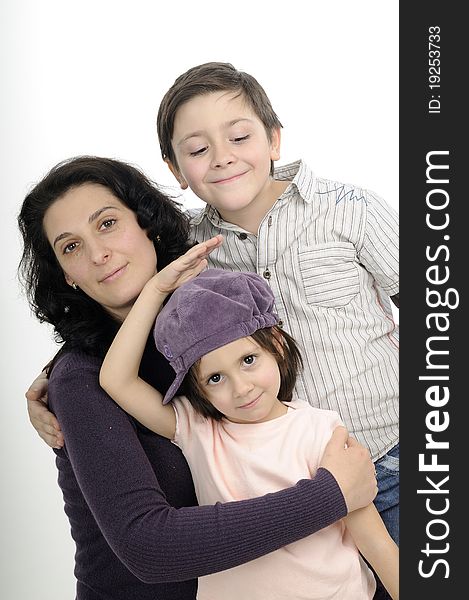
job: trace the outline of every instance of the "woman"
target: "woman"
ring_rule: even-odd
[[[192,277],[205,267],[204,257],[221,242],[217,237],[190,249],[188,219],[138,169],[111,159],[81,157],[58,164],[26,197],[18,219],[25,246],[20,268],[29,299],[38,319],[53,324],[57,339],[65,343],[50,367],[49,402],[63,432],[65,445],[55,451],[60,484],[76,548],[77,599],[195,599],[196,577],[232,567],[251,560],[312,533],[372,500],[376,489],[367,452],[352,439],[345,450],[346,432],[339,430],[327,448],[316,478],[300,482],[293,488],[248,501],[197,507],[191,476],[182,454],[172,443],[149,431],[121,410],[100,387],[98,379],[101,362],[115,334],[146,282],[170,263],[181,272],[181,282]],[[174,373],[148,339],[140,375],[164,394]]]

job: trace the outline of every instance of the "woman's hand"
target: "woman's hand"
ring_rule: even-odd
[[[32,383],[25,394],[27,401],[28,412],[31,423],[36,430],[38,434],[50,447],[58,449],[64,446],[64,439],[60,427],[56,418],[48,409],[47,401],[48,379],[44,370]]]
[[[334,431],[329,442],[326,446],[321,460],[320,465],[330,471],[335,478],[343,494],[349,513],[359,508],[365,507],[373,501],[378,492],[375,469],[368,450],[352,437],[348,433],[345,427],[339,425]]]
[[[207,266],[207,262],[206,258],[211,252],[222,244],[223,240],[222,235],[218,235],[210,239],[194,246],[181,256],[172,262],[159,272],[149,281],[145,287],[151,287],[155,292],[164,296],[174,291],[184,283],[194,278],[202,272]]]

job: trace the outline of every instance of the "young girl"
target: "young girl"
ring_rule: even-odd
[[[300,353],[293,339],[279,328],[272,293],[262,278],[254,273],[234,273],[214,269],[206,271],[176,289],[157,318],[154,333],[157,347],[168,359],[177,374],[165,397],[138,377],[139,364],[151,326],[168,293],[172,291],[171,268],[167,266],[167,286],[162,290],[161,276],[148,282],[128,315],[107,354],[100,373],[100,383],[119,405],[150,429],[174,441],[182,450],[190,465],[200,505],[252,497],[284,488],[299,479],[313,477],[330,433],[340,421],[336,412],[316,409],[302,401],[291,401],[297,373],[301,365]],[[394,600],[398,598],[398,549],[387,532],[373,504],[347,515],[346,519],[300,541],[244,565],[199,579],[198,599],[202,600],[247,598],[257,600],[288,598],[361,600],[373,598],[376,581],[358,551],[370,562]]]

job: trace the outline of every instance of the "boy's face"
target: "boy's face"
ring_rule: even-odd
[[[270,176],[271,161],[279,159],[280,130],[273,130],[270,140],[261,121],[253,111],[243,97],[231,92],[215,92],[195,97],[181,106],[176,113],[172,144],[178,166],[168,163],[172,171],[183,188],[189,186],[197,196],[217,209],[223,217],[229,220],[230,214],[244,211],[254,205],[262,205],[271,202],[273,180]]]
[[[254,423],[267,421],[286,413],[286,408],[277,398],[280,387],[280,371],[274,356],[261,347],[250,337],[245,337],[228,344],[205,355],[201,359],[198,371],[198,381],[205,396],[210,403],[230,421],[242,423]]]

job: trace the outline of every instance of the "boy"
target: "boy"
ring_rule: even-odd
[[[188,187],[208,206],[192,216],[194,238],[200,242],[222,232],[225,241],[209,258],[209,267],[257,272],[269,282],[283,327],[302,344],[305,367],[296,388],[296,395],[307,400],[314,406],[339,412],[349,430],[369,449],[376,464],[379,489],[376,504],[393,538],[398,542],[398,330],[393,321],[389,297],[399,306],[397,213],[370,191],[316,177],[302,160],[275,170],[272,165],[280,156],[280,123],[264,90],[253,77],[225,63],[207,63],[190,69],[176,80],[163,98],[158,112],[157,125],[162,156],[184,190]]]

